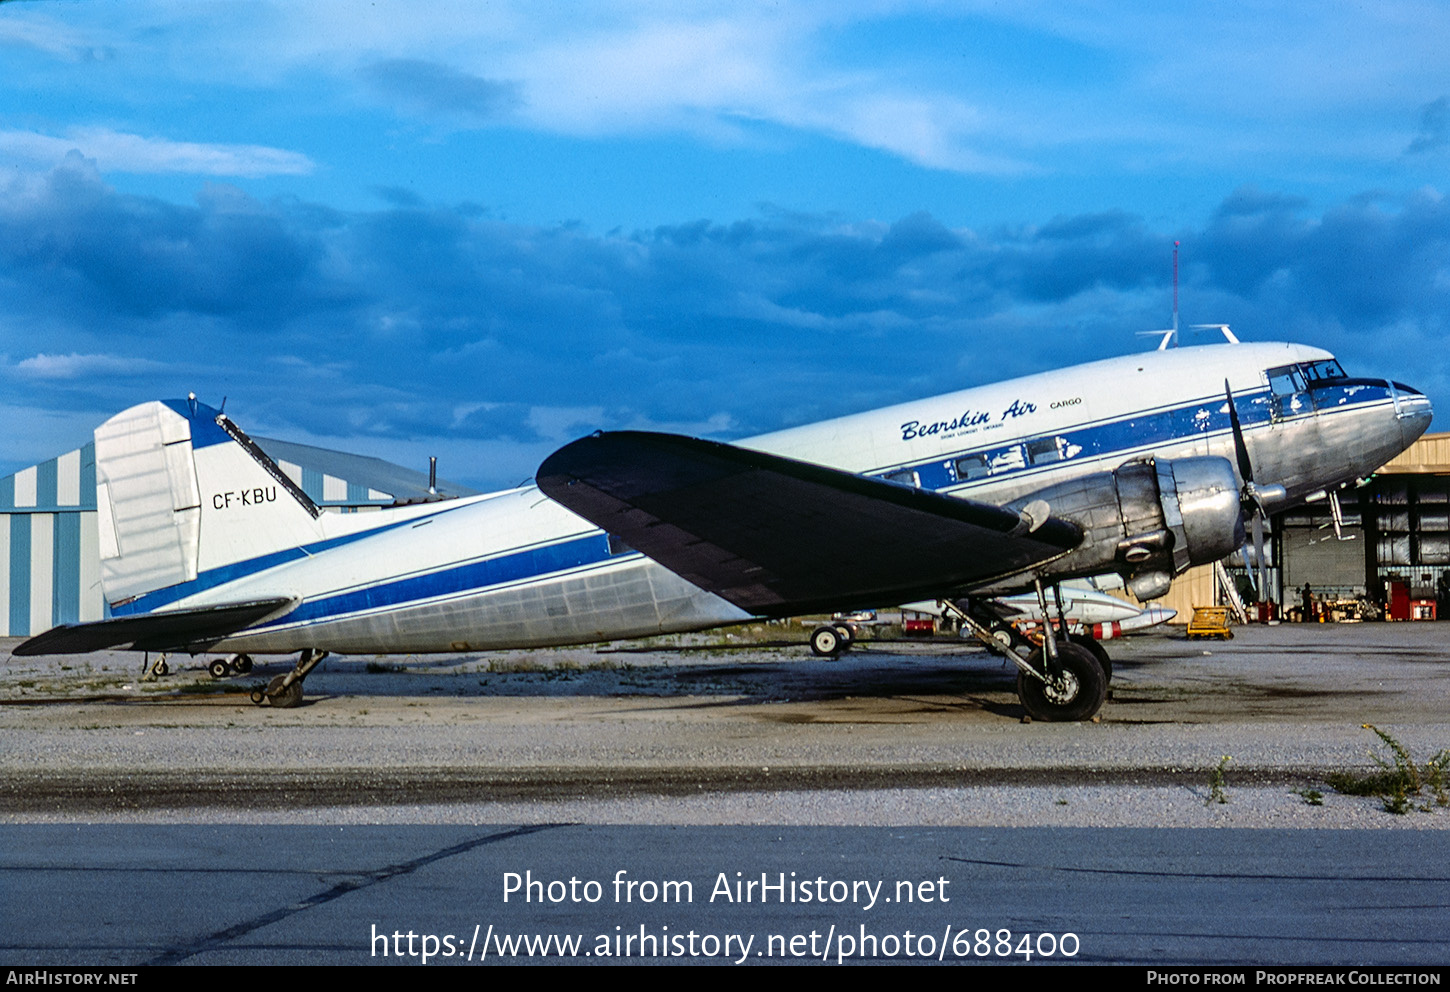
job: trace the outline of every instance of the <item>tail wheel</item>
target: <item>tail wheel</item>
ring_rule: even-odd
[[[1078,722],[1090,719],[1099,712],[1106,698],[1107,679],[1092,652],[1072,642],[1058,642],[1057,650],[1062,672],[1061,677],[1045,682],[1025,672],[1018,673],[1018,694],[1030,718],[1047,722]],[[1030,655],[1029,662],[1037,671],[1046,672],[1044,652],[1039,648]]]
[[[836,657],[845,649],[846,645],[839,631],[834,626],[820,626],[811,634],[810,645],[814,654],[823,657]]]

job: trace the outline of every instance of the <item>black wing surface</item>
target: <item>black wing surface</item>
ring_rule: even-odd
[[[13,655],[24,656],[82,653],[125,645],[137,650],[166,650],[215,641],[284,610],[296,602],[288,597],[159,612],[56,627],[23,642],[12,651]]]
[[[1076,525],[1054,517],[1032,522],[1013,511],[730,445],[675,435],[629,431],[601,433],[570,443],[545,459],[537,474],[537,484],[546,495],[695,584],[758,616],[780,616],[890,604],[939,596],[1022,571],[1071,551],[1083,538]]]

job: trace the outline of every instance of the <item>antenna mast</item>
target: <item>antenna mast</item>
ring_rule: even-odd
[[[1138,332],[1139,336],[1161,335],[1157,350],[1161,351],[1177,346],[1179,333],[1179,261],[1178,257],[1180,241],[1175,241],[1173,251],[1173,293],[1172,328],[1145,332]]]
[[[1179,327],[1179,241],[1175,241],[1173,252],[1173,302],[1172,325],[1172,338],[1176,345]]]

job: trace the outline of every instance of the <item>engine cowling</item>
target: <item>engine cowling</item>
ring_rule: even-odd
[[[1218,561],[1243,545],[1245,532],[1238,483],[1229,460],[1219,457],[1194,457],[1169,460],[1144,459],[1128,462],[1111,472],[1097,473],[1035,491],[1007,505],[1018,512],[1036,500],[1046,501],[1052,516],[1072,521],[1082,529],[1085,537],[1078,549],[1050,563],[1044,577],[1056,580],[1118,572],[1139,599],[1157,598],[1167,591],[1173,577],[1192,566]]]

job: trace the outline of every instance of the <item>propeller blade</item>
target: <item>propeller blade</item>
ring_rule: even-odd
[[[1252,532],[1255,556],[1257,561],[1258,578],[1257,587],[1259,601],[1264,601],[1268,599],[1267,591],[1267,564],[1265,556],[1264,525],[1264,515],[1260,512],[1256,512],[1252,519]]]
[[[1232,430],[1234,439],[1238,467],[1247,491],[1253,482],[1253,470],[1230,387],[1227,379],[1225,379],[1225,390]]]

